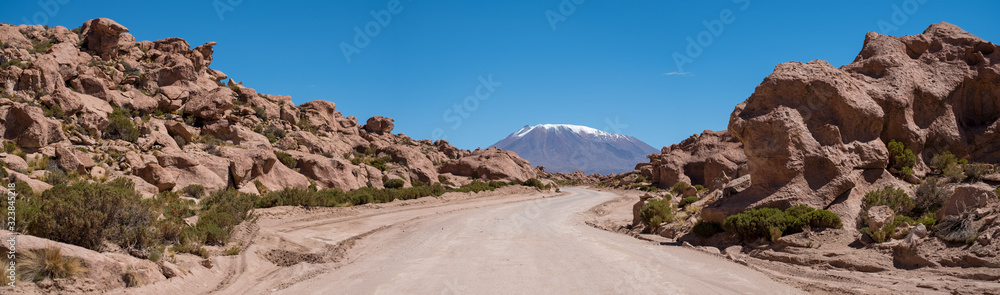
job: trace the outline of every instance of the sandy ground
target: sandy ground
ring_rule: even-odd
[[[610,193],[568,187],[562,194],[532,192],[514,187],[494,192],[469,196],[460,194],[352,208],[326,208],[310,210],[286,207],[262,210],[256,227],[247,229],[241,238],[249,245],[239,256],[212,257],[213,267],[189,266],[190,274],[151,285],[120,291],[132,294],[438,294],[552,294],[573,293],[596,294],[770,294],[803,293],[762,273],[717,256],[684,247],[670,247],[591,227],[596,217],[624,218],[620,210],[604,211],[629,203],[626,198]]]
[[[683,245],[675,240],[651,234],[638,234],[624,228],[632,222],[632,207],[643,193],[635,190],[602,189],[597,190],[613,193],[621,196],[591,209],[588,224],[605,230],[629,235],[638,239],[655,242],[670,248],[686,247],[738,262],[762,273],[779,282],[787,284],[813,294],[1000,294],[1000,282],[995,279],[1000,273],[997,269],[981,267],[975,268],[947,267],[906,270],[893,267],[891,254],[869,249],[857,249],[846,246],[853,241],[850,236],[839,234],[834,230],[814,234],[818,240],[826,240],[826,244],[817,245],[815,249],[789,248],[790,253],[767,250],[755,250],[749,247],[731,254],[716,247]],[[886,270],[876,272],[866,272],[855,269],[866,267],[881,267]]]

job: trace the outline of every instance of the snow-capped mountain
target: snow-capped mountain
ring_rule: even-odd
[[[588,173],[597,173],[606,174],[632,171],[637,163],[648,161],[646,156],[660,151],[631,136],[611,133],[585,126],[561,124],[542,124],[533,126],[527,126],[496,143],[493,147],[513,151],[536,166],[544,166],[547,172],[573,172],[578,170]]]

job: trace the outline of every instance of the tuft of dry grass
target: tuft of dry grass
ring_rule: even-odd
[[[20,278],[24,280],[36,282],[48,279],[73,277],[85,274],[87,270],[82,260],[78,258],[62,256],[60,248],[50,246],[46,248],[27,251],[23,252],[23,257],[18,266]]]
[[[133,266],[129,266],[127,270],[122,275],[122,280],[127,288],[138,287],[142,285],[142,280],[138,273]]]

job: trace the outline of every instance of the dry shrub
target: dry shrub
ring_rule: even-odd
[[[38,282],[46,279],[67,278],[85,274],[87,270],[82,260],[78,258],[62,256],[60,248],[54,247],[48,247],[46,248],[27,251],[23,252],[22,260],[18,265],[19,276],[23,280]]]

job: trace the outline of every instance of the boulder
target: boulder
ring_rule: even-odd
[[[212,136],[219,139],[232,142],[237,145],[248,147],[270,146],[268,139],[263,135],[255,132],[249,128],[236,123],[231,122],[227,120],[219,120],[217,121],[207,122],[201,131],[201,136]]]
[[[163,65],[150,75],[154,78],[158,86],[169,86],[182,81],[193,81],[197,80],[197,72],[194,64],[190,59],[183,55],[178,53],[169,53],[162,56],[156,60],[156,64]]]
[[[895,212],[890,208],[886,206],[874,206],[869,208],[866,218],[868,226],[872,231],[877,230],[883,228],[883,226],[889,223],[893,222]]]
[[[1000,130],[1000,107],[988,93],[995,93],[1000,87],[1000,68],[992,61],[1000,60],[1000,48],[947,23],[933,24],[920,35],[897,37],[868,33],[861,51],[851,64],[836,68],[824,61],[780,63],[746,101],[736,106],[730,117],[728,130],[743,146],[752,185],[748,189],[720,200],[718,206],[705,209],[734,214],[738,210],[765,206],[783,208],[798,204],[831,209],[849,223],[858,217],[857,205],[867,192],[885,185],[910,186],[899,177],[886,172],[889,159],[887,143],[892,140],[900,141],[916,155],[915,175],[923,177],[929,170],[925,163],[934,155],[946,150],[975,162],[1000,162],[1000,138],[994,130]]]
[[[182,54],[186,53],[191,49],[190,46],[184,39],[176,37],[170,37],[164,39],[158,40],[153,42],[153,48],[162,52],[169,53],[175,53]]]
[[[32,190],[34,193],[38,194],[53,187],[53,186],[49,184],[39,180],[33,178],[28,175],[17,172],[12,172],[11,177],[13,181],[20,181],[26,183]]]
[[[77,154],[72,151],[61,144],[56,144],[56,154],[60,168],[67,172],[76,172],[82,175],[86,175],[86,166],[77,156]],[[93,166],[93,163],[91,162],[90,166]]]
[[[258,180],[270,191],[281,190],[288,187],[307,188],[310,184],[309,178],[281,164],[274,164],[269,171],[255,178],[254,180]]]
[[[986,206],[989,201],[996,200],[997,196],[993,188],[986,184],[982,183],[974,184],[961,184],[955,187],[953,194],[947,200],[942,207],[936,213],[937,220],[942,220],[946,217],[951,216],[958,216]]]
[[[134,43],[134,37],[127,33],[130,31],[125,27],[110,19],[104,18],[99,18],[86,21],[81,28],[81,34],[84,40],[83,46],[92,52],[96,53],[104,59],[109,60],[118,57],[120,51],[124,51],[127,49],[123,45]]]
[[[206,93],[194,96],[184,105],[183,110],[184,114],[192,115],[198,118],[206,120],[217,120],[223,118],[227,112],[233,108],[232,100],[235,94],[229,88],[223,87],[218,87]]]
[[[514,153],[509,151],[492,148],[487,149],[479,149],[471,153],[471,155],[455,160],[451,160],[442,164],[439,168],[439,173],[450,173],[456,175],[482,179],[487,180],[514,180],[521,182],[537,176],[537,172],[531,167],[529,162],[519,157]]]
[[[410,175],[408,182],[419,181],[430,184],[438,181],[438,174],[433,162],[430,161],[427,156],[422,153],[420,149],[409,146],[401,145],[391,145],[381,151],[389,155],[394,163],[399,163],[408,168]]]
[[[167,130],[168,134],[172,137],[178,136],[184,139],[187,143],[193,142],[195,134],[199,134],[200,131],[195,130],[195,128],[188,125],[182,122],[174,121],[165,121],[164,125]]]
[[[12,46],[17,48],[24,49],[31,49],[32,45],[31,41],[27,38],[19,31],[18,27],[6,24],[2,24],[0,27],[0,40],[3,44]]]
[[[0,123],[0,130],[6,138],[11,140],[20,147],[24,149],[33,150],[46,146],[51,143],[62,141],[66,138],[61,127],[61,123],[57,120],[45,117],[41,108],[21,103],[15,103],[11,105],[0,107],[0,116],[3,120]]]
[[[325,188],[336,188],[347,191],[356,189],[367,185],[367,180],[361,176],[368,174],[366,170],[352,164],[348,161],[339,157],[328,158],[318,155],[307,154],[301,156],[298,163],[301,173],[314,180]]]
[[[363,127],[366,131],[370,132],[379,133],[388,133],[392,131],[394,127],[394,121],[392,118],[388,118],[380,116],[375,116],[368,119]]]
[[[669,188],[679,182],[684,182],[694,185],[702,185],[711,190],[721,189],[731,180],[744,176],[740,173],[739,166],[747,163],[747,158],[743,151],[743,145],[727,131],[714,131],[706,130],[699,135],[694,135],[678,144],[663,148],[660,154],[647,155],[650,160],[646,169],[636,169],[644,176],[660,188]]]
[[[167,279],[175,277],[179,277],[184,275],[184,271],[183,273],[178,266],[168,261],[163,261],[160,265],[160,269],[162,273]]]
[[[3,161],[6,167],[14,170],[23,172],[28,170],[29,167],[26,161],[22,158],[16,155],[3,153],[0,153],[0,161]]]
[[[143,167],[136,170],[137,175],[147,182],[157,187],[157,189],[161,191],[165,190],[169,190],[175,187],[178,176],[172,172],[155,163],[148,163]]]
[[[311,101],[299,106],[299,111],[302,117],[313,129],[320,131],[332,132],[337,130],[339,126],[337,119],[343,117],[339,111],[336,111],[336,104],[332,102],[321,100]]]

